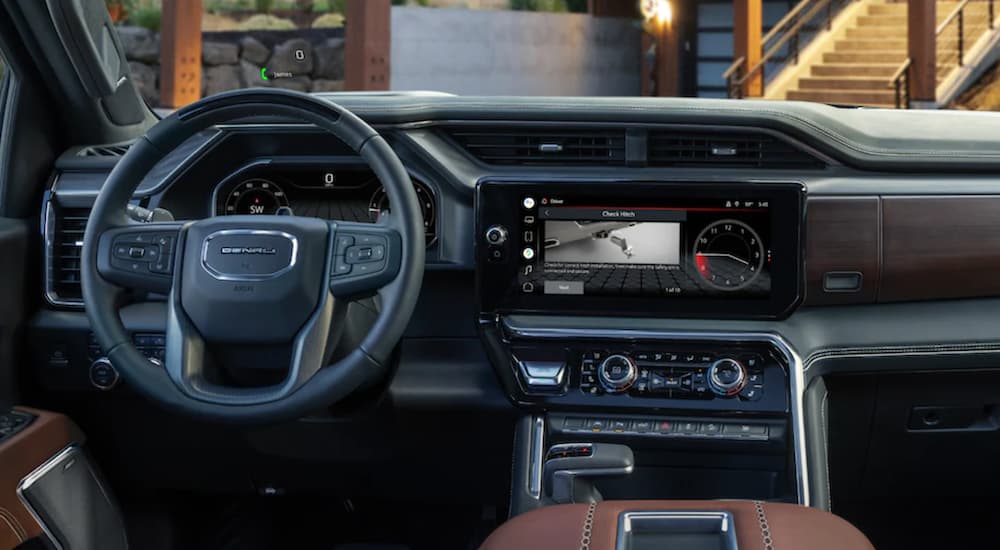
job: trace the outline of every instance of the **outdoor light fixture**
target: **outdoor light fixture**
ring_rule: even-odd
[[[651,21],[655,20],[659,25],[669,24],[672,20],[672,8],[669,0],[640,0],[640,8],[643,15],[647,21]]]

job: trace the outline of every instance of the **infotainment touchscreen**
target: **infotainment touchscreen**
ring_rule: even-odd
[[[483,182],[477,194],[477,260],[480,302],[485,312],[624,313],[718,317],[778,317],[788,313],[801,297],[801,225],[805,192],[800,184],[756,183],[533,183]]]
[[[523,220],[520,282],[524,293],[576,295],[671,297],[694,296],[737,296],[751,298],[767,298],[771,288],[769,242],[770,230],[769,203],[767,199],[739,199],[735,198],[700,200],[674,199],[652,204],[647,201],[607,200],[600,205],[591,200],[559,195],[526,196],[522,198]]]

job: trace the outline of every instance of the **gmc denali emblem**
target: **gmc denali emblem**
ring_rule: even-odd
[[[298,249],[298,239],[293,235],[282,231],[261,229],[224,229],[208,234],[202,243],[201,262],[203,269],[216,280],[242,282],[263,281],[278,277],[292,270],[297,263]],[[235,292],[247,292],[241,288],[237,288]]]
[[[277,249],[270,247],[229,247],[223,246],[220,251],[222,255],[273,255],[277,253]]]

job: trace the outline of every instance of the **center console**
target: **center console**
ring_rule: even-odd
[[[730,319],[781,319],[799,304],[802,292],[802,251],[803,187],[795,183],[617,182],[485,182],[477,188],[477,285],[480,333],[510,399],[532,413],[521,425],[515,457],[514,513],[544,504],[550,492],[540,472],[552,446],[623,445],[635,451],[635,468],[618,479],[598,479],[594,493],[613,498],[746,498],[808,503],[801,412],[800,361],[779,334],[742,332],[662,331],[635,328],[626,320],[647,317]]]

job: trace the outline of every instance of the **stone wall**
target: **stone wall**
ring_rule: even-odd
[[[341,91],[344,85],[344,48],[343,29],[307,29],[298,31],[203,32],[202,61],[202,95],[206,96],[229,90],[251,87],[280,87],[306,92]],[[160,35],[141,27],[119,27],[118,31],[128,60],[133,79],[146,101],[153,106],[159,106]],[[261,78],[261,69],[266,67],[268,73],[292,73],[291,78],[272,78],[266,81]]]

